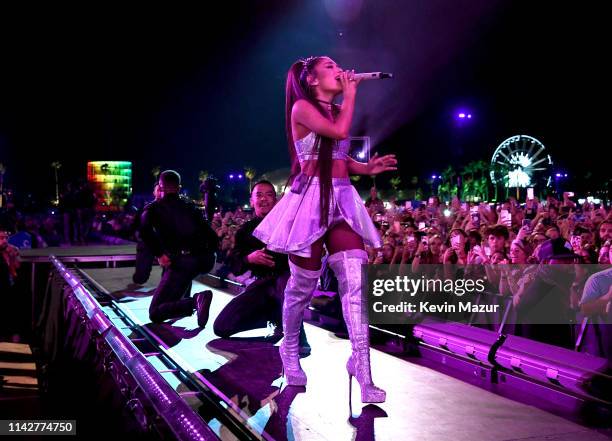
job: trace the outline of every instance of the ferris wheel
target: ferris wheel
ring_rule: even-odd
[[[493,183],[502,183],[507,187],[532,187],[538,185],[550,186],[552,178],[552,168],[553,162],[545,147],[539,140],[527,135],[515,135],[505,140],[496,148],[491,159],[490,176]]]

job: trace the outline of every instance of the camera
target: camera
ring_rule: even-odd
[[[530,230],[531,224],[531,220],[529,219],[524,219],[523,218],[521,227],[527,227],[528,230]]]

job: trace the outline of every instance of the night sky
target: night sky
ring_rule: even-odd
[[[86,160],[129,160],[134,162],[134,192],[148,192],[152,183],[151,169],[156,165],[181,171],[186,188],[196,190],[198,170],[207,170],[221,177],[250,165],[260,173],[289,166],[284,130],[284,85],[287,69],[296,58],[316,54],[329,54],[343,67],[364,71],[382,70],[395,73],[394,80],[361,83],[352,134],[371,136],[377,151],[397,153],[403,182],[415,175],[423,178],[448,166],[479,159],[489,160],[494,148],[509,135],[528,134],[542,141],[558,167],[575,179],[568,184],[578,186],[588,171],[600,180],[611,179],[606,94],[610,75],[603,68],[610,38],[603,12],[592,7],[542,1],[458,0],[292,1],[264,0],[241,2],[204,3],[206,9],[57,9],[3,10],[0,19],[0,161],[8,167],[5,182],[19,193],[53,194],[51,161],[63,161],[62,179],[85,177]],[[460,109],[468,109],[475,115],[470,125],[458,126],[452,116]]]

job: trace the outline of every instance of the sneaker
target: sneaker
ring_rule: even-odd
[[[197,322],[199,327],[204,328],[208,320],[209,315],[209,311],[212,300],[213,294],[211,290],[207,290],[202,292],[198,293],[194,296],[195,302],[195,306],[197,314]]]
[[[272,322],[268,321],[267,325],[267,329],[268,331],[266,336],[266,340],[270,341],[275,343],[281,340],[284,336],[282,326],[276,324]]]

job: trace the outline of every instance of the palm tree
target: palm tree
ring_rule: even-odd
[[[254,168],[250,167],[246,167],[245,170],[245,176],[249,181],[249,193],[251,192],[252,188],[252,182],[256,175],[256,171]]]
[[[489,200],[489,188],[490,172],[489,163],[483,160],[479,160],[481,161],[476,161],[475,166],[475,172],[480,172],[479,186],[482,196],[484,200]]]
[[[58,172],[62,165],[60,161],[55,161],[51,163],[51,167],[54,169],[55,183],[55,190],[56,196],[54,201],[55,205],[59,205],[59,179]]]
[[[483,178],[479,178],[473,181],[473,189],[475,194],[481,198],[481,200],[488,200],[488,181]]]
[[[397,176],[390,179],[390,183],[392,187],[395,194],[397,194],[399,185],[401,184],[401,180],[400,177]]]
[[[201,170],[199,172],[198,178],[201,183],[204,183],[208,178],[210,175],[209,171]]]
[[[452,197],[453,189],[453,179],[456,175],[455,171],[450,164],[441,174],[442,178],[444,184],[439,187],[438,193],[443,194],[443,189],[447,194],[448,198]],[[454,193],[456,193],[456,184],[455,186]]]
[[[3,204],[3,178],[6,171],[6,168],[3,163],[0,163],[0,208],[2,208]]]
[[[152,168],[151,172],[154,178],[155,182],[157,182],[160,174],[161,172],[161,168],[159,165]]]
[[[474,162],[469,162],[463,169],[460,173],[462,180],[462,189],[461,187],[462,195],[463,200],[472,200],[474,197],[473,187],[474,181],[474,177],[473,177],[475,169]]]

